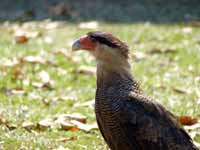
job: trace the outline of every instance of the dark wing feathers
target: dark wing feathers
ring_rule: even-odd
[[[130,144],[133,140],[136,141],[140,150],[194,150],[198,150],[193,144],[191,139],[188,135],[179,125],[174,116],[160,105],[149,100],[143,96],[139,96],[136,94],[132,94],[125,100],[121,104],[121,109],[120,113],[119,118],[120,125]],[[134,150],[135,145],[132,145]]]

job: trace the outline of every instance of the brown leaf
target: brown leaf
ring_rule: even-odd
[[[20,30],[17,30],[15,34],[15,42],[19,44],[23,44],[27,42],[28,42],[29,38],[24,34],[26,33]]]
[[[15,88],[17,89],[12,89],[11,92],[11,94],[16,95],[23,95],[27,93],[22,89],[20,88]]]
[[[67,115],[67,116],[70,120],[74,120],[78,121],[82,123],[86,123],[87,121],[87,120],[86,116],[84,116],[78,113],[70,115]]]
[[[85,123],[87,122],[87,118],[84,116],[78,113],[74,113],[76,114],[62,114],[55,118],[55,120],[59,120],[57,121],[62,120],[60,121],[65,120],[69,120],[67,121],[75,120],[80,122]]]
[[[9,130],[13,130],[17,128],[17,125],[12,123],[7,123],[6,126]]]
[[[1,88],[0,91],[6,94],[7,95],[25,95],[26,93],[23,89],[19,88],[12,89],[6,88]]]
[[[76,70],[76,73],[90,75],[95,75],[96,73],[96,67],[90,67],[82,66]]]
[[[44,129],[51,128],[53,125],[53,121],[50,119],[46,119],[39,121],[37,124],[37,128],[40,129]]]
[[[32,82],[32,86],[36,88],[42,88],[47,89],[51,89],[51,85],[48,83],[36,82]]]
[[[22,123],[22,128],[25,128],[27,130],[31,130],[35,128],[36,126],[35,127],[34,123],[27,121]]]
[[[80,122],[76,120],[71,120],[70,122],[75,125],[77,126],[77,128],[86,132],[90,132],[89,131],[98,129],[97,125],[95,124],[91,125],[87,125]]]
[[[42,102],[47,106],[49,106],[51,102],[51,101],[45,98],[46,99],[42,99]]]
[[[178,118],[179,122],[183,125],[188,125],[189,126],[193,125],[197,123],[197,119],[193,118],[189,116],[179,116]]]
[[[189,92],[189,91],[175,87],[171,89],[173,90],[173,91],[180,94],[188,94]]]
[[[21,68],[13,68],[12,70],[12,74],[14,79],[22,79],[23,77],[23,75],[21,71]]]
[[[23,58],[22,57],[22,61],[35,64],[45,64],[48,62],[44,60],[45,59],[39,56],[27,56]]]
[[[8,121],[6,119],[2,118],[0,118],[0,124],[3,124],[4,125],[8,123]]]
[[[73,131],[77,131],[78,129],[75,125],[67,121],[63,120],[61,121],[60,122],[61,127],[63,130],[67,130],[68,132],[68,130]]]
[[[155,54],[168,53],[172,53],[176,52],[176,49],[171,48],[163,49],[158,48],[154,48],[149,51],[147,52],[150,54]]]

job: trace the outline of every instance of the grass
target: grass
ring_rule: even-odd
[[[60,27],[47,30],[46,26],[51,23],[39,22],[29,22],[31,23],[19,24],[14,23],[5,25],[1,23],[0,27],[1,34],[0,43],[0,90],[0,118],[3,118],[13,124],[17,125],[16,129],[10,130],[4,125],[0,125],[0,149],[9,150],[26,150],[35,149],[39,150],[56,149],[60,146],[70,150],[106,150],[107,148],[98,130],[87,133],[82,131],[71,132],[73,131],[65,131],[58,128],[54,128],[43,130],[34,130],[30,132],[20,127],[22,121],[30,121],[36,124],[39,121],[46,118],[51,118],[63,113],[80,113],[86,116],[89,123],[94,123],[95,119],[94,110],[89,107],[74,107],[75,104],[85,102],[94,98],[95,92],[95,76],[84,75],[75,73],[74,70],[83,65],[90,66],[95,66],[95,61],[88,53],[80,52],[71,54],[70,43],[75,39],[90,31],[86,29],[78,29],[76,24],[65,24]],[[200,29],[198,28],[187,27],[182,24],[176,24],[172,25],[162,24],[157,25],[144,23],[132,24],[109,24],[100,22],[100,29],[111,32],[122,40],[127,42],[131,49],[130,53],[141,52],[148,56],[139,61],[131,60],[133,74],[140,84],[146,95],[153,97],[171,111],[178,115],[187,115],[195,118],[199,118],[200,112],[200,105],[197,101],[200,97],[200,68],[200,45],[199,41]],[[5,67],[5,59],[18,58],[23,58],[30,55],[35,56],[41,56],[44,60],[48,60],[54,63],[54,65],[44,64],[35,64],[27,63],[11,67]],[[30,82],[39,81],[39,73],[42,71],[47,72],[54,83],[52,89],[35,88],[30,84],[24,84],[23,81],[26,77]],[[42,35],[35,38],[30,38],[28,42],[24,44],[16,44],[14,41],[14,30],[23,29],[29,31],[37,31]],[[21,88],[26,91],[26,95],[10,94],[6,94],[4,89],[12,89],[14,88]],[[70,59],[60,55],[55,54],[56,49],[65,48],[70,57],[76,60],[76,63]],[[148,53],[155,48],[159,50],[172,49],[175,52],[150,54]],[[75,141],[62,142],[57,139],[77,136]],[[52,43],[45,42],[45,37],[52,37]],[[53,100],[57,97],[68,96],[65,100]],[[173,88],[178,88],[186,92],[181,93],[175,92]],[[200,136],[196,135],[195,140],[200,143]],[[16,72],[20,72],[20,76],[16,75]],[[64,74],[58,70],[66,71]],[[48,100],[48,105],[43,101]],[[164,88],[159,87],[162,84]]]

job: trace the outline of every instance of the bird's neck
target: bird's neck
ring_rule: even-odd
[[[121,63],[117,64],[108,64],[100,62],[98,62],[97,67],[97,88],[106,89],[111,88],[109,87],[123,88],[123,90],[131,90],[140,91],[138,84],[135,82],[131,74],[130,69],[130,65],[127,60],[126,62]]]

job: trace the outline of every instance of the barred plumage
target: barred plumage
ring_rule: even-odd
[[[86,46],[82,45],[79,47],[80,41],[75,42],[73,49],[77,50],[80,47],[87,50],[89,44],[90,52],[97,58],[97,84],[95,109],[96,117],[100,130],[106,142],[111,150],[199,150],[193,143],[192,140],[186,132],[182,128],[174,115],[168,111],[162,106],[148,97],[144,95],[139,86],[130,73],[130,66],[128,62],[128,49],[127,45],[108,33],[97,31],[99,32],[94,32],[88,33],[87,38],[83,43],[90,42],[94,43],[90,43]]]

